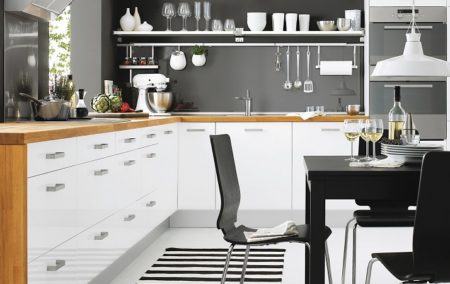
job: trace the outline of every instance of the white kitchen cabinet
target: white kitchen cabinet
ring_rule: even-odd
[[[261,209],[271,210],[282,209],[291,209],[292,179],[292,123],[217,123],[217,134],[228,134],[231,138],[236,166],[241,192],[241,200],[240,209],[256,210]]]
[[[142,135],[142,130],[140,129],[132,129],[130,130],[123,131],[117,132],[115,133],[116,139],[116,148],[118,153],[122,153],[128,151],[134,150],[139,148],[143,146]]]
[[[67,240],[82,230],[78,221],[78,216],[79,212],[78,207],[79,200],[78,189],[78,184],[76,174],[76,168],[72,167],[42,175],[28,179],[28,246],[29,250],[28,259],[29,262]]]
[[[116,182],[115,188],[116,196],[113,197],[116,199],[116,208],[120,209],[125,207],[129,205],[137,200],[143,196],[141,184],[144,181],[141,177],[141,160],[139,157],[139,150],[137,150],[117,155],[113,161],[115,165],[117,176],[113,177]],[[103,198],[108,198],[108,196],[103,196]]]
[[[293,126],[293,208],[299,210],[305,210],[305,175],[304,156],[317,156],[338,155],[347,156],[351,154],[350,144],[346,139],[343,132],[343,123],[294,123]],[[354,202],[350,201],[327,201],[327,209],[350,209],[355,208]],[[355,141],[355,155],[358,151],[358,143]]]
[[[92,225],[107,217],[119,209],[122,186],[125,186],[128,181],[123,179],[120,183],[118,177],[120,176],[117,156],[114,156],[80,165],[77,169],[78,188],[80,201],[78,206],[79,210],[79,221],[84,228]]]
[[[178,128],[177,124],[169,124],[167,125],[162,125],[157,128],[159,140],[159,153],[160,151],[157,173],[159,177],[159,185],[158,190],[162,191],[173,200],[177,201],[178,191],[178,179],[177,181],[178,173]]]
[[[179,125],[179,143],[178,190],[178,209],[215,209],[215,200],[216,196],[215,185],[215,169],[209,136],[215,134],[215,123],[184,123]]]
[[[70,138],[68,139],[64,139],[28,144],[28,177],[36,176],[37,175],[71,166],[77,164],[77,138]]]
[[[139,159],[141,164],[140,175],[141,185],[141,191],[142,195],[146,195],[158,189],[161,182],[160,173],[159,168],[162,162],[161,157],[160,144],[149,146],[138,150]]]
[[[116,152],[115,142],[115,133],[105,133],[103,134],[93,135],[78,137],[77,142],[77,150],[78,162],[82,163],[108,157],[114,155]]]

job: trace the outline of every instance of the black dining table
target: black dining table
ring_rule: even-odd
[[[325,283],[325,232],[326,200],[349,200],[390,201],[407,201],[414,205],[417,199],[420,174],[420,164],[404,165],[398,168],[374,168],[350,167],[346,157],[338,156],[305,156],[304,160],[306,172],[306,224],[310,224],[310,249],[305,249],[305,283],[314,284],[320,284]]]

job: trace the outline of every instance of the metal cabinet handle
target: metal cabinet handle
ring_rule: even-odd
[[[399,85],[391,84],[387,84],[383,86],[385,87],[383,88],[393,88],[397,86],[400,86],[402,88],[433,88],[433,85],[431,84],[409,84]]]
[[[94,175],[97,176],[103,176],[108,174],[109,172],[109,170],[107,169],[100,169],[102,170],[98,170],[94,172]]]
[[[146,137],[146,138],[151,139],[155,138],[157,135],[153,133],[152,134],[148,134]]]
[[[243,131],[248,132],[262,132],[265,130],[261,129],[246,129]]]
[[[205,129],[188,129],[185,131],[190,132],[204,132],[207,130]]]
[[[147,154],[146,156],[148,159],[152,159],[156,157],[158,155],[155,153],[149,153],[151,154]]]
[[[151,207],[149,208],[154,207],[157,205],[157,202],[155,201],[151,201],[147,203],[146,206],[147,207]]]
[[[335,128],[322,128],[321,131],[324,132],[339,132],[342,130]]]
[[[47,267],[47,271],[54,272],[54,271],[58,271],[58,270],[66,265],[66,261],[64,260],[56,260],[55,263],[55,265],[48,265]]]
[[[94,145],[94,149],[96,150],[100,150],[107,149],[109,146],[109,144],[105,143],[101,143],[103,144],[98,144]]]
[[[126,217],[124,219],[125,222],[129,222],[135,219],[136,217],[136,215],[135,214],[131,214]]]
[[[65,189],[65,184],[56,184],[53,186],[47,186],[46,191],[49,192],[55,192]]]
[[[65,157],[65,152],[56,152],[54,153],[50,153],[46,154],[46,159],[60,159]]]
[[[107,232],[101,232],[100,234],[94,237],[94,240],[102,240],[106,239],[109,235],[109,233]]]
[[[165,135],[169,135],[173,134],[173,131],[169,130],[165,131],[164,132]]]
[[[384,26],[384,30],[407,30],[411,27],[406,25],[401,26],[397,26],[393,25],[392,26],[388,25],[386,26]],[[433,26],[418,26],[418,29],[423,30],[432,30],[433,28]]]
[[[136,138],[126,138],[125,140],[124,138],[124,143],[128,144],[133,143],[136,141]]]
[[[124,166],[132,166],[136,164],[136,161],[134,160],[128,160],[130,161],[125,161],[124,164]]]

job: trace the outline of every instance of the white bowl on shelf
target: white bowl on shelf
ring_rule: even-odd
[[[248,28],[252,31],[257,32],[264,31],[265,28],[267,23],[267,13],[263,12],[250,12],[248,13],[247,14],[247,22]]]

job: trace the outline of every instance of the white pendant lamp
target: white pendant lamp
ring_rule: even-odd
[[[396,77],[449,77],[449,65],[447,61],[442,60],[424,55],[421,39],[421,35],[417,28],[415,17],[415,5],[413,2],[412,19],[410,30],[406,35],[406,39],[407,39],[404,50],[403,55],[378,62],[372,74],[375,77],[385,77],[389,76]]]

